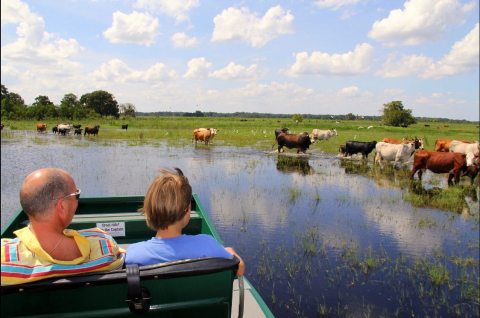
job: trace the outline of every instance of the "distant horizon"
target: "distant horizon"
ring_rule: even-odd
[[[132,102],[140,112],[173,111],[235,112],[339,114],[360,113],[375,116],[381,114],[382,105],[398,99],[416,117],[435,117],[462,120],[478,119],[480,115],[479,30],[479,0],[409,0],[387,1],[343,0],[271,1],[156,0],[109,1],[1,0],[1,81],[10,91],[18,93],[30,105],[38,95],[46,95],[57,106],[65,94],[72,93],[78,96],[98,90],[109,91],[120,104]]]

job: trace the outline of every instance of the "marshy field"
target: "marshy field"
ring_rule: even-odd
[[[18,191],[24,177],[34,169],[47,166],[61,167],[71,172],[84,196],[143,195],[160,168],[179,166],[188,177],[226,245],[235,247],[247,264],[246,275],[277,317],[456,317],[478,317],[480,308],[479,241],[479,176],[472,185],[467,177],[462,178],[459,185],[448,187],[446,174],[425,173],[422,182],[409,180],[411,162],[400,168],[373,165],[374,152],[367,161],[340,158],[337,154],[339,145],[349,140],[365,141],[409,137],[424,138],[426,150],[432,150],[436,139],[479,140],[478,123],[420,122],[407,128],[390,127],[371,121],[304,120],[298,124],[289,119],[142,117],[122,120],[98,119],[70,122],[74,124],[100,125],[99,136],[57,136],[50,129],[59,122],[47,121],[47,133],[36,133],[34,121],[5,121],[1,136],[1,221],[3,227],[15,210],[19,208]],[[275,151],[274,129],[284,127],[298,133],[315,129],[336,129],[339,135],[312,145],[305,155],[297,155],[293,149],[279,155]],[[192,130],[198,127],[213,127],[219,130],[211,145],[192,144]],[[120,125],[129,123],[128,130],[122,130]]]

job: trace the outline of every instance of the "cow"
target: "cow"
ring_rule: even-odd
[[[78,129],[81,128],[81,124],[74,124],[76,125],[72,125],[72,126],[74,129]]]
[[[311,135],[311,139],[315,142],[319,140],[327,140],[331,138],[331,137],[338,136],[337,130],[335,129],[325,130],[313,129]]]
[[[275,139],[277,139],[279,134],[282,133],[288,134],[289,129],[287,128],[281,128],[283,129],[277,128],[279,129],[275,129]]]
[[[435,173],[448,173],[448,184],[452,185],[452,178],[458,184],[461,176],[466,175],[470,176],[472,185],[474,179],[478,173],[478,161],[471,167],[467,169],[465,154],[453,152],[440,152],[421,150],[414,154],[413,168],[409,177],[413,180],[416,172],[418,171],[419,181],[422,177],[423,170],[427,169]]]
[[[70,132],[65,128],[59,128],[58,130],[58,134],[61,135],[65,136]]]
[[[94,136],[98,135],[99,129],[100,127],[101,126],[97,125],[93,127],[89,126],[85,127],[84,133],[84,137],[87,133],[89,135],[93,134]]]
[[[473,164],[474,157],[478,157],[480,152],[480,145],[478,142],[472,143],[466,143],[461,141],[455,140],[453,140],[450,144],[449,151],[452,152],[464,153],[466,156],[467,167],[468,166],[474,165]]]
[[[345,155],[343,156],[351,156],[355,154],[360,153],[362,154],[362,158],[366,159],[368,158],[368,154],[374,149],[377,143],[376,141],[367,142],[355,141],[347,141],[344,148],[345,150],[343,154]]]
[[[122,129],[128,130],[128,124],[122,124],[121,126],[121,130]]]
[[[71,129],[72,129],[73,126],[70,124],[59,124],[57,125],[59,134],[62,130],[62,134],[64,134],[62,135],[69,134]]]
[[[340,145],[339,148],[339,154],[343,155],[344,156],[345,156],[346,150],[346,145]]]
[[[374,158],[374,162],[379,164],[384,160],[389,162],[394,161],[394,166],[400,163],[406,163],[410,158],[415,151],[415,143],[411,142],[407,144],[393,144],[382,142],[378,142],[375,147],[376,151],[376,154]]]
[[[37,132],[46,132],[47,125],[44,123],[38,123],[37,122],[36,127]]]
[[[193,130],[192,144],[194,141],[196,146],[198,140],[205,143],[205,145],[208,145],[209,143],[214,137],[217,134],[218,130],[214,128],[198,128]]]
[[[437,139],[435,142],[435,144],[434,151],[441,152],[449,152],[450,143],[454,140],[448,139]],[[471,141],[461,140],[460,140],[461,142],[466,143],[472,143]]]
[[[82,135],[82,130],[84,129],[80,128],[75,128],[74,133],[74,135]]]
[[[57,132],[58,134],[58,125],[54,126],[52,129],[52,133],[56,134]]]
[[[284,146],[290,149],[297,148],[297,153],[302,152],[306,154],[306,151],[312,143],[312,142],[308,133],[309,132],[305,132],[301,134],[292,134],[280,133],[277,138],[278,149],[278,153],[282,152]]]
[[[414,139],[410,139],[402,138],[402,140],[397,139],[393,138],[390,138],[386,137],[388,138],[383,138],[382,142],[384,142],[392,144],[406,144],[414,141],[415,149],[424,149],[424,143],[423,138],[419,139],[416,136]]]

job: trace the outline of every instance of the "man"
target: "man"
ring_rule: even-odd
[[[77,188],[72,176],[66,171],[56,168],[43,168],[33,172],[26,177],[21,187],[20,194],[20,203],[30,222],[28,226],[14,232],[17,238],[1,240],[1,285],[19,284],[59,276],[73,275],[85,272],[93,272],[113,270],[122,267],[125,253],[117,245],[113,238],[98,228],[78,231],[66,229],[71,223],[78,205],[81,190]]]

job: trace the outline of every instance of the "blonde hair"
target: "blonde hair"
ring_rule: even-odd
[[[192,198],[192,189],[187,179],[179,168],[174,168],[175,171],[165,169],[161,169],[159,174],[150,185],[145,196],[143,208],[140,211],[145,214],[147,225],[154,230],[165,229],[182,219],[188,211],[189,206]]]

